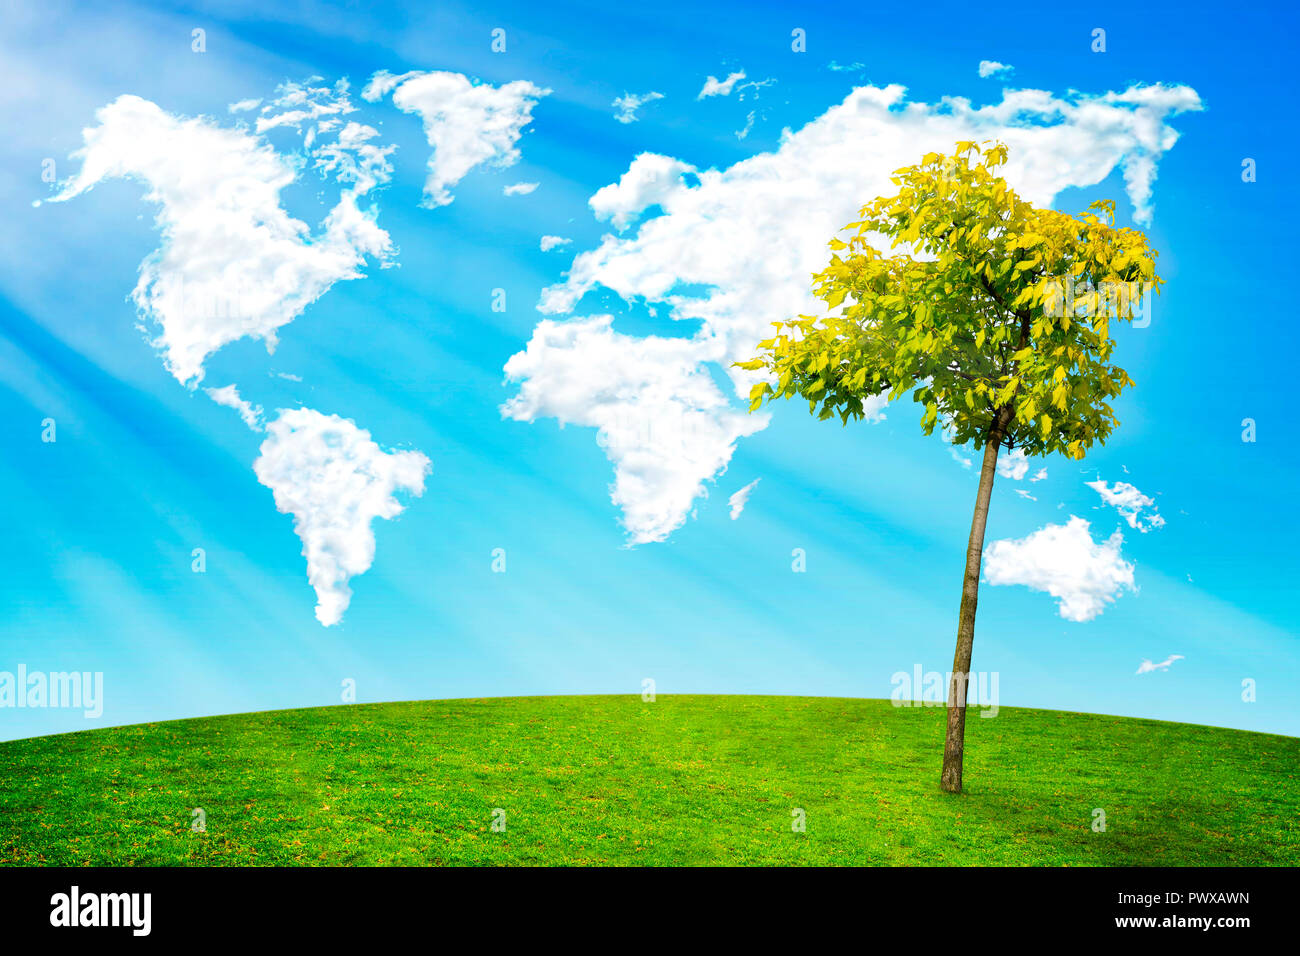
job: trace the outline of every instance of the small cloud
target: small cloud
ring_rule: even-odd
[[[1034,483],[1046,479],[1048,475],[1047,467],[1041,467],[1034,475],[1029,478],[1030,483]]]
[[[729,96],[738,81],[745,79],[746,75],[742,70],[729,74],[725,80],[720,80],[712,74],[708,76],[702,88],[697,96],[697,100],[717,96]]]
[[[540,251],[545,252],[570,244],[573,241],[569,238],[551,235],[544,235],[540,241]]]
[[[253,110],[259,106],[263,102],[261,98],[245,99],[229,105],[228,109],[230,113],[235,113]]]
[[[765,87],[773,85],[778,81],[774,78],[770,78],[760,81],[752,81],[740,84],[737,88],[737,96],[739,101],[743,102],[747,96],[752,95],[756,100],[758,97],[758,91]]]
[[[993,76],[1006,76],[1011,74],[1014,70],[1013,66],[990,60],[982,60],[979,65],[978,72],[980,78],[987,78]]]
[[[968,471],[972,466],[972,459],[964,456],[958,451],[958,446],[952,444],[956,436],[956,430],[950,419],[945,418],[941,431],[944,441],[949,443],[949,451],[952,459]]]
[[[1109,487],[1107,481],[1100,480],[1084,483],[1097,491],[1105,504],[1112,506],[1124,517],[1130,527],[1142,533],[1165,526],[1165,519],[1156,512],[1155,500],[1143,494],[1134,485],[1124,482],[1117,482],[1113,487]]]
[[[280,378],[294,382],[302,382],[302,377],[295,374],[284,372],[276,372],[275,375]]]
[[[614,118],[620,123],[629,124],[638,120],[636,113],[639,108],[646,103],[664,98],[664,94],[654,91],[643,94],[634,94],[626,93],[613,101],[612,105],[618,110]]]
[[[384,70],[374,74],[362,92],[362,99],[373,103],[391,95],[393,104],[404,112],[421,116],[426,139],[431,147],[422,205],[431,209],[450,204],[455,199],[451,190],[472,170],[487,164],[501,169],[516,164],[521,156],[519,144],[524,128],[532,123],[532,108],[551,91],[521,79],[496,86],[474,80],[462,74],[444,71],[421,72],[415,71],[395,76]]]
[[[1022,449],[1016,448],[1009,455],[998,458],[996,469],[999,476],[1019,481],[1028,473],[1029,465],[1026,453]]]
[[[731,520],[737,520],[743,511],[751,493],[761,479],[755,479],[754,481],[746,485],[733,494],[729,497],[730,513]]]
[[[235,385],[231,384],[220,388],[206,388],[205,393],[216,403],[236,410],[244,422],[251,430],[259,431],[263,430],[262,416],[263,412],[262,408],[251,404],[241,398]]]
[[[833,60],[828,65],[828,69],[835,72],[860,72],[865,70],[865,65],[860,62],[855,62],[848,65],[841,65]]]
[[[750,111],[747,115],[745,126],[735,134],[739,140],[744,140],[748,135],[752,131],[756,117],[756,111]]]
[[[1093,541],[1087,520],[1072,515],[1065,525],[1049,524],[1024,538],[995,541],[984,553],[985,580],[992,586],[1021,585],[1047,593],[1057,599],[1060,617],[1070,621],[1085,622],[1098,616],[1125,591],[1135,591],[1134,565],[1121,558],[1123,535],[1117,529],[1108,540]]]
[[[1170,666],[1177,660],[1184,659],[1184,655],[1172,654],[1162,662],[1154,663],[1148,659],[1144,659],[1135,673],[1139,675],[1146,673],[1153,672],[1157,670],[1168,671]]]
[[[505,186],[503,190],[504,196],[526,195],[531,193],[538,188],[539,183],[521,182]]]
[[[1037,498],[1024,489],[1017,488],[1015,489],[1016,494],[1030,501],[1037,501]]]

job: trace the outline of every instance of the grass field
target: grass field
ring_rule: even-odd
[[[10,864],[233,864],[238,865],[517,864],[1300,865],[1300,739],[1137,719],[1007,708],[994,719],[969,720],[965,793],[955,797],[937,789],[944,716],[943,708],[896,708],[881,700],[727,696],[661,696],[651,704],[630,695],[433,701],[281,711],[123,727],[0,743],[0,862]],[[206,813],[206,833],[191,830],[193,808]],[[1106,832],[1093,832],[1094,808],[1105,810]],[[505,832],[492,831],[494,808],[505,810]],[[806,831],[792,831],[795,808],[805,811]]]

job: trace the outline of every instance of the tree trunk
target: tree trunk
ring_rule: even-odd
[[[948,698],[945,747],[940,787],[946,792],[961,793],[965,720],[982,554],[989,506],[999,451],[1011,413],[1009,406],[998,410],[985,446],[976,503],[968,543],[956,648]]]

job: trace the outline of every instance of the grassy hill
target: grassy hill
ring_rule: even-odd
[[[896,708],[881,700],[737,696],[661,696],[652,704],[631,695],[431,701],[281,711],[123,727],[0,743],[0,864],[944,864],[954,865],[1300,864],[1300,739],[1146,720],[1013,708],[968,723],[967,792],[956,798],[937,790],[944,717],[942,708]],[[191,831],[192,808],[205,810],[207,832]],[[806,812],[806,832],[791,832],[796,807]],[[1092,831],[1094,807],[1105,811],[1106,832]],[[493,808],[505,810],[505,832],[492,831]]]

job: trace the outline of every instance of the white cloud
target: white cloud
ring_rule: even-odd
[[[572,239],[563,237],[551,235],[543,235],[540,240],[540,251],[546,252],[556,248],[561,248],[571,243]]]
[[[996,467],[998,476],[1020,481],[1028,474],[1029,467],[1028,459],[1023,449],[1016,448],[1006,455],[999,456]]]
[[[377,518],[393,519],[405,509],[394,496],[399,490],[421,496],[430,460],[416,451],[385,451],[351,421],[305,408],[279,410],[277,419],[267,426],[268,435],[253,466],[258,481],[272,490],[277,511],[294,515],[294,530],[302,541],[310,583],[317,595],[316,617],[324,627],[339,623],[351,599],[350,578],[371,568],[376,546],[371,522]]]
[[[757,116],[757,111],[750,110],[747,114],[745,126],[741,130],[735,131],[736,137],[741,140],[745,140],[752,130]]]
[[[740,84],[736,89],[738,101],[744,102],[748,98],[758,99],[760,90],[766,87],[776,84],[777,80],[774,78],[769,78],[761,81],[751,81]]]
[[[1022,488],[1017,488],[1015,490],[1016,494],[1030,501],[1037,501],[1038,499],[1028,491]]]
[[[683,315],[729,326],[739,323],[766,331],[772,318],[795,314],[810,303],[807,274],[826,264],[826,240],[851,219],[864,201],[889,191],[891,171],[933,149],[950,150],[955,140],[1001,138],[1012,148],[1006,176],[1027,199],[1046,206],[1063,188],[1092,185],[1144,154],[1161,155],[1177,136],[1162,120],[1173,113],[1200,107],[1195,93],[1186,87],[1164,88],[1141,107],[1121,102],[1113,95],[1059,99],[1041,91],[1006,91],[1001,103],[976,109],[963,99],[905,105],[903,87],[861,87],[800,131],[786,134],[778,151],[758,154],[721,171],[701,171],[699,185],[685,186],[679,174],[696,169],[684,161],[654,154],[639,155],[616,187],[606,186],[595,196],[624,195],[655,171],[666,186],[653,199],[619,203],[623,222],[652,201],[663,205],[667,214],[643,224],[636,237],[604,240],[599,247],[579,255],[567,283],[546,290],[542,311],[565,312],[589,289],[602,284],[627,297],[662,298],[666,287],[679,280],[716,287],[710,296],[669,300]],[[601,206],[593,196],[592,207],[601,216]],[[1133,192],[1135,205],[1146,195]]]
[[[885,88],[862,87],[799,131],[786,134],[778,151],[758,154],[721,171],[701,171],[699,185],[685,186],[679,175],[696,167],[670,156],[639,155],[616,187],[607,186],[595,195],[625,194],[652,169],[663,171],[668,187],[652,200],[663,205],[667,214],[643,224],[636,237],[604,240],[599,247],[579,255],[567,283],[548,289],[541,306],[545,312],[567,312],[586,291],[602,284],[627,297],[659,298],[677,280],[716,287],[712,295],[670,301],[683,315],[730,326],[742,322],[765,333],[772,318],[794,315],[810,304],[807,276],[827,261],[826,241],[854,216],[863,202],[890,190],[890,172],[932,149],[950,151],[955,140],[1001,138],[1012,149],[1005,175],[1026,199],[1045,206],[1066,187],[1093,185],[1144,156],[1159,157],[1177,136],[1163,121],[1171,114],[1200,107],[1195,93],[1187,87],[1161,87],[1139,107],[1117,95],[1055,97],[1043,91],[1005,91],[1001,103],[975,109],[964,99],[904,105],[904,89],[896,85]],[[1150,213],[1143,204],[1148,191],[1130,190],[1139,219]],[[620,203],[625,213],[616,226],[648,203]],[[602,213],[594,196],[592,210]]]
[[[730,508],[730,517],[733,521],[738,519],[743,511],[752,492],[761,479],[756,479],[731,495],[728,501]]]
[[[1029,479],[1030,483],[1034,483],[1046,479],[1048,475],[1048,471],[1046,467],[1042,467],[1032,476]]]
[[[332,129],[339,117],[356,111],[348,96],[349,85],[346,79],[341,79],[332,87],[310,85],[312,80],[301,83],[292,81],[281,84],[277,89],[275,99],[263,106],[255,128],[258,133],[282,126],[298,128],[325,117],[323,125],[325,131]],[[312,145],[309,138],[305,145]],[[309,129],[308,136],[313,135]]]
[[[537,101],[551,92],[522,79],[497,86],[485,83],[474,84],[462,74],[449,72],[411,72],[396,76],[382,70],[373,76],[361,96],[372,103],[390,94],[398,109],[421,116],[427,140],[434,150],[429,158],[423,205],[430,207],[444,206],[454,201],[450,189],[475,167],[484,163],[504,168],[514,164],[521,157],[517,145],[523,127],[532,122],[532,110]]]
[[[520,182],[503,187],[503,192],[505,196],[528,195],[537,189],[540,184],[535,182]]]
[[[258,107],[262,102],[262,98],[248,98],[229,105],[228,110],[232,113],[250,111]]]
[[[362,195],[391,180],[392,166],[388,158],[396,149],[395,145],[377,146],[369,142],[380,134],[373,127],[355,122],[349,122],[340,127],[331,123],[328,132],[338,131],[333,142],[322,142],[311,150],[315,168],[323,173],[331,175],[340,182],[353,183],[352,194]],[[308,132],[308,138],[314,141],[323,127],[319,125]]]
[[[737,439],[765,427],[766,415],[750,415],[733,408],[702,364],[717,357],[698,339],[626,336],[612,330],[612,317],[605,315],[567,322],[543,321],[537,326],[525,350],[514,355],[504,367],[508,380],[521,383],[519,392],[501,407],[503,416],[528,423],[542,416],[598,429],[598,442],[616,469],[610,500],[623,510],[623,520],[631,545],[662,540],[685,521],[693,500],[707,493],[704,483],[724,471]]]
[[[983,60],[979,62],[978,73],[980,78],[987,78],[991,76],[1008,76],[1014,71],[1014,67],[997,61]]]
[[[619,123],[628,124],[638,120],[636,113],[639,108],[646,103],[665,98],[663,93],[652,91],[644,94],[634,94],[626,93],[622,96],[615,99],[612,104],[618,111],[614,117]]]
[[[97,125],[83,130],[82,167],[52,200],[66,201],[111,178],[133,178],[147,185],[145,199],[160,206],[155,220],[162,234],[160,248],[142,263],[133,298],[141,313],[161,329],[152,344],[161,350],[168,370],[183,384],[202,380],[205,357],[245,335],[264,340],[270,350],[276,343],[276,330],[294,319],[337,281],[359,278],[367,256],[383,261],[392,251],[391,239],[357,204],[357,197],[385,177],[385,150],[370,151],[345,170],[342,156],[365,146],[366,128],[359,127],[352,142],[331,145],[335,159],[316,157],[341,179],[364,170],[342,194],[316,234],[280,206],[280,191],[296,179],[295,165],[245,129],[222,128],[208,119],[176,117],[140,97],[124,95],[96,112]]]
[[[950,417],[945,416],[942,423],[941,434],[942,439],[949,445],[948,449],[952,460],[958,464],[964,469],[968,470],[972,468],[973,462],[972,458],[964,454],[959,450],[959,446],[952,444],[957,431],[953,425]]]
[[[713,75],[709,75],[698,95],[696,100],[717,96],[729,96],[737,82],[745,79],[746,75],[743,71],[729,73],[726,79],[721,81]]]
[[[1034,590],[1046,592],[1058,599],[1060,617],[1080,623],[1095,618],[1125,590],[1134,590],[1134,565],[1123,560],[1120,551],[1123,541],[1122,533],[1117,531],[1104,542],[1094,543],[1086,520],[1072,515],[1066,525],[1050,524],[1022,539],[995,541],[984,553],[985,577],[990,585],[1024,585]]]
[[[1084,483],[1098,492],[1104,503],[1113,507],[1124,517],[1130,527],[1144,534],[1154,528],[1163,527],[1166,522],[1157,512],[1155,500],[1141,493],[1134,485],[1124,482],[1118,482],[1111,488],[1105,480]]]
[[[684,179],[685,174],[695,173],[695,167],[668,156],[651,153],[640,153],[632,162],[617,182],[602,187],[590,198],[589,204],[597,220],[609,220],[621,232],[644,211],[655,204],[665,206],[674,195],[689,188]],[[543,311],[568,311],[564,309],[549,309],[543,305]],[[559,287],[553,287],[546,292],[551,293]]]
[[[223,406],[235,409],[248,427],[255,431],[261,431],[263,427],[262,420],[263,411],[261,406],[255,406],[241,398],[235,385],[231,384],[220,388],[209,388],[205,389],[206,394],[214,401]]]
[[[828,262],[827,241],[872,198],[892,192],[891,172],[933,150],[950,153],[956,140],[1002,139],[1011,149],[1005,176],[1025,199],[1047,207],[1064,188],[1095,186],[1117,168],[1123,169],[1138,220],[1147,220],[1156,162],[1178,137],[1166,120],[1179,112],[1201,108],[1196,92],[1187,87],[1134,87],[1122,94],[1056,96],[1040,90],[1003,91],[1001,102],[978,108],[961,98],[907,104],[902,86],[862,86],[798,131],[786,131],[776,151],[759,153],[722,170],[701,170],[679,158],[651,153],[638,155],[617,183],[603,187],[589,201],[594,214],[623,231],[651,206],[659,205],[665,214],[643,220],[632,236],[604,235],[598,246],[577,254],[564,282],[545,289],[539,307],[546,314],[569,314],[587,292],[603,287],[626,299],[667,306],[672,318],[700,322],[696,338],[727,375],[740,398],[761,375],[731,368],[731,362],[752,358],[757,342],[771,334],[771,322],[818,311],[808,277]],[[680,357],[693,363],[699,359],[693,352]]]
[[[1184,659],[1184,655],[1172,654],[1162,662],[1154,663],[1149,659],[1143,659],[1135,673],[1139,675],[1146,673],[1153,672],[1157,670],[1168,671],[1169,667],[1177,660]]]

